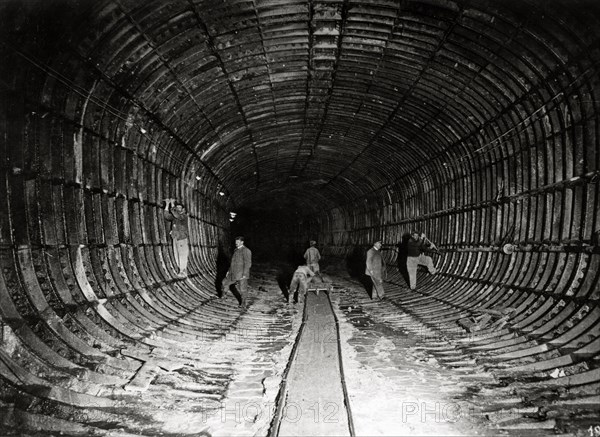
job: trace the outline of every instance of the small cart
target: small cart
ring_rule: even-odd
[[[324,292],[328,294],[333,290],[333,283],[325,278],[319,279],[321,278],[314,277],[312,281],[308,283],[307,288],[307,292],[314,292],[318,296],[320,292]]]

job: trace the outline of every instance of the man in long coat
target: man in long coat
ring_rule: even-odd
[[[373,284],[372,298],[378,297],[380,300],[383,299],[385,293],[383,285],[383,277],[386,271],[384,262],[381,253],[382,241],[376,241],[371,249],[369,249],[367,253],[365,274],[371,277]]]
[[[252,255],[250,250],[244,244],[244,237],[238,236],[235,241],[236,247],[233,254],[228,272],[222,282],[222,286],[223,290],[221,296],[227,291],[231,285],[235,285],[240,295],[240,306],[244,308],[246,307],[246,297],[248,286],[248,280],[250,275],[250,271]]]

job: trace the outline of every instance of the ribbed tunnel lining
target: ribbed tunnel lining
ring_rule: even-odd
[[[599,71],[598,6],[590,2],[507,2],[502,4],[434,1],[368,2],[127,2],[118,0],[92,3],[51,2],[37,3],[4,2],[0,8],[2,22],[0,99],[2,107],[2,197],[7,208],[0,215],[2,325],[17,334],[35,375],[49,365],[79,371],[107,358],[126,343],[151,350],[151,337],[191,311],[203,311],[216,327],[233,322],[211,313],[218,261],[230,252],[230,229],[247,233],[249,248],[279,256],[299,251],[309,239],[316,238],[327,258],[360,266],[361,256],[375,239],[384,238],[385,259],[392,270],[399,266],[396,246],[413,227],[425,232],[443,252],[434,257],[441,274],[420,291],[431,298],[430,308],[454,322],[481,309],[516,308],[521,313],[501,335],[523,338],[522,349],[495,343],[497,358],[531,373],[557,368],[597,385],[599,225],[598,81]],[[185,286],[176,278],[168,231],[161,216],[164,198],[181,198],[191,211],[191,275]],[[103,299],[123,305],[117,318],[98,301]],[[6,364],[2,373],[11,387],[21,384]],[[389,282],[400,294],[405,284],[399,272]],[[230,226],[229,212],[247,211]],[[514,246],[515,254],[501,252],[505,243]]]

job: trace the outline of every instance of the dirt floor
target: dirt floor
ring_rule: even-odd
[[[392,291],[384,301],[372,300],[364,286],[341,269],[326,272],[334,287],[329,296],[339,323],[340,348],[336,342],[336,324],[325,295],[310,295],[306,302],[288,303],[279,269],[272,265],[255,265],[253,269],[247,309],[241,309],[233,295],[207,301],[204,307],[190,313],[187,320],[178,320],[178,326],[189,326],[192,334],[166,337],[164,330],[153,340],[169,353],[164,359],[175,366],[152,367],[150,384],[146,388],[134,391],[116,387],[109,393],[98,393],[116,402],[117,408],[68,409],[57,411],[56,422],[39,424],[45,435],[178,436],[267,436],[272,426],[284,377],[287,384],[279,430],[281,435],[349,435],[352,425],[357,436],[442,436],[506,435],[496,424],[511,421],[510,395],[497,399],[497,413],[489,414],[490,399],[494,399],[495,391],[484,387],[495,379],[488,374],[469,372],[469,366],[451,366],[443,363],[445,353],[451,363],[455,353],[442,333],[427,327],[404,311]],[[229,320],[221,328],[219,323],[199,329],[209,309],[217,323],[219,317]],[[342,372],[345,377],[350,421],[340,381]],[[308,319],[299,337],[304,308]],[[295,349],[299,358],[291,365],[287,364]],[[35,408],[30,407],[28,420],[36,420]],[[529,435],[544,435],[543,431],[521,430]],[[342,356],[342,368],[339,363],[338,349]],[[13,424],[22,419],[11,418]]]
[[[340,271],[328,274],[335,287],[330,296],[340,324],[342,359],[354,429],[358,436],[443,435],[469,435],[498,434],[487,426],[479,407],[472,402],[472,382],[464,383],[463,374],[444,367],[420,345],[424,340],[435,343],[437,334],[421,326],[389,301],[372,301],[363,286]],[[229,332],[219,341],[201,341],[185,344],[187,355],[198,356],[192,371],[159,375],[148,392],[139,395],[150,403],[164,402],[165,415],[153,416],[163,434],[180,434],[201,433],[214,436],[268,435],[283,375],[301,323],[303,303],[288,303],[276,280],[277,272],[270,267],[258,266],[254,273],[247,311],[234,307],[231,311],[241,311],[236,330]],[[280,428],[281,435],[349,435],[345,407],[340,389],[334,321],[326,312],[322,294],[319,299],[313,295],[307,302],[308,320],[304,335],[311,340],[299,346],[299,358],[288,374],[287,401]],[[184,391],[198,382],[193,376],[214,365],[222,370],[223,390],[212,399],[199,395],[196,401]],[[214,373],[205,377],[213,383],[218,383]]]

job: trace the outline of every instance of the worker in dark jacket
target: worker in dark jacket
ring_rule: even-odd
[[[188,223],[188,216],[185,209],[182,204],[174,199],[170,198],[165,200],[164,216],[166,220],[171,222],[171,228],[170,235],[172,239],[174,255],[175,261],[178,267],[178,275],[183,277],[187,275],[187,268],[189,252],[188,238],[189,234]]]
[[[371,249],[369,249],[367,253],[365,274],[371,277],[373,284],[372,298],[378,297],[380,300],[383,299],[385,293],[383,285],[383,280],[386,270],[384,261],[381,254],[382,242],[380,241],[376,241]]]
[[[409,276],[409,285],[411,290],[415,290],[417,283],[417,270],[419,265],[426,266],[430,274],[435,274],[436,270],[434,266],[432,258],[423,253],[427,248],[437,250],[436,246],[426,238],[425,234],[421,234],[417,231],[411,231],[411,237],[406,244],[407,258],[407,268]]]
[[[222,282],[222,286],[223,290],[221,295],[228,290],[231,285],[235,285],[240,296],[240,307],[246,307],[246,295],[248,287],[248,280],[250,275],[250,271],[252,255],[250,250],[244,244],[244,237],[238,236],[235,241],[236,248],[233,254],[228,272]]]

